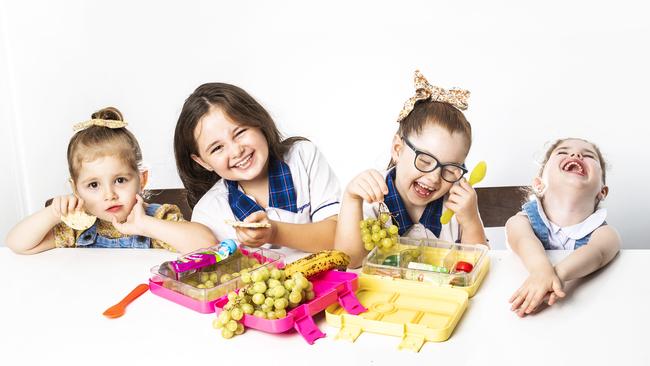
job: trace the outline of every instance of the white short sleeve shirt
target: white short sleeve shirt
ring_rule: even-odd
[[[339,210],[340,185],[338,179],[324,157],[313,143],[309,141],[299,141],[294,144],[284,156],[284,161],[289,167],[296,194],[297,213],[273,207],[269,207],[265,210],[268,216],[272,220],[298,224],[316,222],[338,214]],[[223,179],[220,179],[198,202],[194,207],[191,220],[205,225],[210,228],[219,240],[231,238],[236,238],[235,229],[225,223],[225,220],[236,220],[228,200],[228,189]],[[287,248],[278,249],[289,257],[304,256],[304,252]],[[247,196],[254,201],[253,196]]]

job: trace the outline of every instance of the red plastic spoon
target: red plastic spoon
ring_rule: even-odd
[[[125,312],[125,307],[129,304],[148,290],[149,290],[149,284],[140,284],[126,296],[123,300],[107,309],[103,314],[105,316],[111,318],[116,318],[122,316]]]

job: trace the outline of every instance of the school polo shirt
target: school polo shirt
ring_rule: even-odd
[[[340,185],[338,179],[324,157],[311,141],[299,141],[294,144],[284,156],[284,163],[289,167],[296,197],[296,212],[269,206],[265,210],[270,220],[299,224],[317,222],[339,213]],[[210,228],[219,240],[231,238],[236,238],[235,229],[225,223],[225,220],[237,220],[229,203],[229,195],[228,186],[224,179],[220,179],[198,202],[193,210],[192,221],[201,223]],[[293,259],[299,256],[304,256],[304,252],[287,248],[280,248],[274,247]],[[271,248],[267,243],[264,247]],[[253,196],[248,196],[254,202]]]

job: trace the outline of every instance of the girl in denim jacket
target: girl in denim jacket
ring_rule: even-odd
[[[510,218],[506,224],[508,242],[512,249],[523,261],[530,274],[524,283],[510,298],[512,310],[522,317],[535,311],[546,298],[549,306],[566,295],[563,289],[565,282],[586,276],[604,266],[616,255],[620,247],[621,240],[616,230],[606,223],[606,210],[598,207],[600,201],[604,200],[609,191],[606,183],[605,162],[597,146],[586,140],[569,138],[556,141],[547,152],[538,176],[534,179],[532,187],[537,197],[523,205],[521,212]],[[554,266],[545,255],[545,250],[571,250],[575,251]]]
[[[148,172],[142,168],[142,154],[135,136],[126,129],[126,123],[117,109],[111,107],[103,109],[93,114],[91,120],[74,125],[75,133],[69,142],[67,157],[73,194],[53,198],[51,205],[22,220],[9,233],[6,241],[9,248],[20,254],[33,254],[57,247],[142,248],[161,248],[183,252],[213,245],[217,241],[209,230],[201,224],[184,221],[178,207],[170,204],[145,204],[140,194],[147,182]],[[81,226],[68,218],[74,216],[87,223]]]

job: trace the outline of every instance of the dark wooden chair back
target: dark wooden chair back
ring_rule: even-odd
[[[505,226],[506,221],[512,216],[521,210],[522,204],[526,201],[529,194],[527,190],[528,186],[505,186],[501,187],[476,187],[478,202],[478,206],[481,218],[485,227],[500,227]]]
[[[147,190],[148,194],[146,202],[151,203],[165,204],[165,203],[177,205],[181,211],[185,220],[189,221],[191,218],[192,211],[187,202],[186,195],[186,190],[183,188],[175,188],[171,189],[155,189]],[[46,207],[50,205],[52,201],[51,197],[45,203]]]
[[[185,220],[190,221],[192,212],[192,209],[189,207],[186,196],[186,190],[183,188],[174,188],[172,189],[155,189],[147,190],[148,196],[146,201],[150,203],[166,204],[173,204],[177,205],[180,209],[182,213]]]

